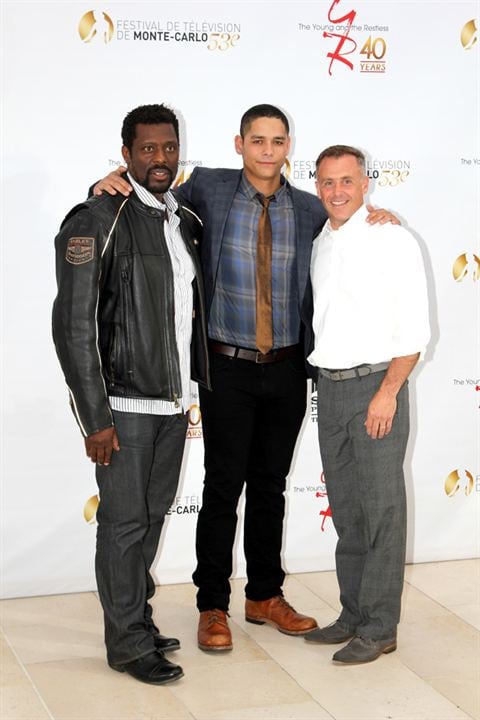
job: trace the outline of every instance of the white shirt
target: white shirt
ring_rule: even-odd
[[[191,404],[190,363],[190,349],[192,333],[193,295],[192,283],[195,276],[194,266],[179,229],[180,219],[176,213],[179,205],[169,190],[164,195],[164,205],[145,188],[139,184],[127,173],[130,182],[140,200],[146,205],[169,212],[164,224],[164,234],[172,266],[174,287],[175,332],[180,368],[182,396],[175,402],[152,398],[138,398],[108,397],[112,410],[163,415],[170,415],[188,411]]]
[[[373,364],[424,351],[430,337],[426,278],[420,249],[412,234],[400,225],[371,225],[366,222],[367,209],[363,206],[343,225],[335,231],[328,221],[314,242],[311,263],[314,308],[313,327],[315,337],[314,350],[307,360],[314,366],[332,369],[348,369],[365,363]]]

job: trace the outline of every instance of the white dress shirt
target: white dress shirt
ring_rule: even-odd
[[[400,225],[371,225],[366,222],[367,209],[363,206],[343,225],[335,231],[328,221],[314,242],[311,263],[314,308],[313,327],[315,338],[314,349],[307,361],[314,366],[331,369],[347,369],[363,364],[373,364],[416,353],[423,353],[430,337],[426,278],[420,249],[412,234]]]
[[[180,366],[182,396],[175,402],[154,398],[108,397],[113,410],[162,415],[171,415],[188,411],[191,404],[190,361],[190,349],[192,333],[193,289],[192,285],[195,275],[194,265],[179,229],[180,219],[176,212],[178,205],[176,199],[169,190],[164,195],[164,203],[160,202],[153,194],[134,180],[130,173],[127,173],[129,181],[138,197],[145,205],[168,211],[168,218],[164,223],[164,232],[166,243],[172,266],[174,290],[175,334]]]

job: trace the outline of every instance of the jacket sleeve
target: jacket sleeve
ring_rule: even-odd
[[[101,254],[102,240],[102,229],[100,223],[85,206],[78,206],[67,216],[55,240],[56,260],[56,271],[58,291],[53,308],[53,336],[57,354],[69,389],[71,406],[82,433],[86,436],[113,425],[113,418],[102,373],[102,366],[99,348],[97,315],[102,264]]]
[[[199,168],[195,167],[191,175],[188,180],[175,188],[175,194],[181,203],[187,202],[194,206],[195,206],[195,201],[198,177],[199,175]]]

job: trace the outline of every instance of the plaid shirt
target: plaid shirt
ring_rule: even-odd
[[[215,289],[209,320],[209,338],[240,347],[255,349],[256,345],[256,252],[258,224],[262,208],[257,191],[243,176],[232,205],[226,224]],[[299,343],[300,323],[296,265],[295,228],[293,206],[288,183],[282,179],[282,185],[274,195],[269,207],[269,212],[272,229],[272,293],[274,348],[280,348]]]

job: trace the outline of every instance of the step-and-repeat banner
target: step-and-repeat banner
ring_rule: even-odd
[[[182,156],[178,183],[197,167],[240,167],[233,143],[243,111],[265,101],[280,106],[290,117],[294,140],[285,173],[295,186],[314,193],[314,159],[325,146],[342,142],[367,151],[371,202],[393,210],[418,238],[428,272],[433,338],[425,361],[414,373],[412,388],[412,429],[406,465],[409,506],[408,562],[474,557],[478,548],[478,501],[480,497],[479,421],[480,415],[479,326],[480,251],[479,246],[479,4],[471,1],[362,0],[175,2],[86,2],[6,2],[2,4],[4,61],[3,328],[3,591],[5,596],[58,593],[93,589],[96,493],[93,465],[85,458],[82,440],[68,406],[67,393],[50,338],[50,313],[55,291],[53,238],[66,211],[84,197],[90,184],[116,167],[121,158],[120,130],[125,113],[141,104],[165,102],[180,115]],[[332,569],[336,539],[323,478],[316,434],[316,395],[311,394],[288,485],[283,564],[289,572]],[[166,525],[156,567],[158,582],[189,581],[194,565],[194,532],[202,495],[203,463],[201,409],[193,406],[180,485]],[[240,519],[234,573],[244,575]]]

